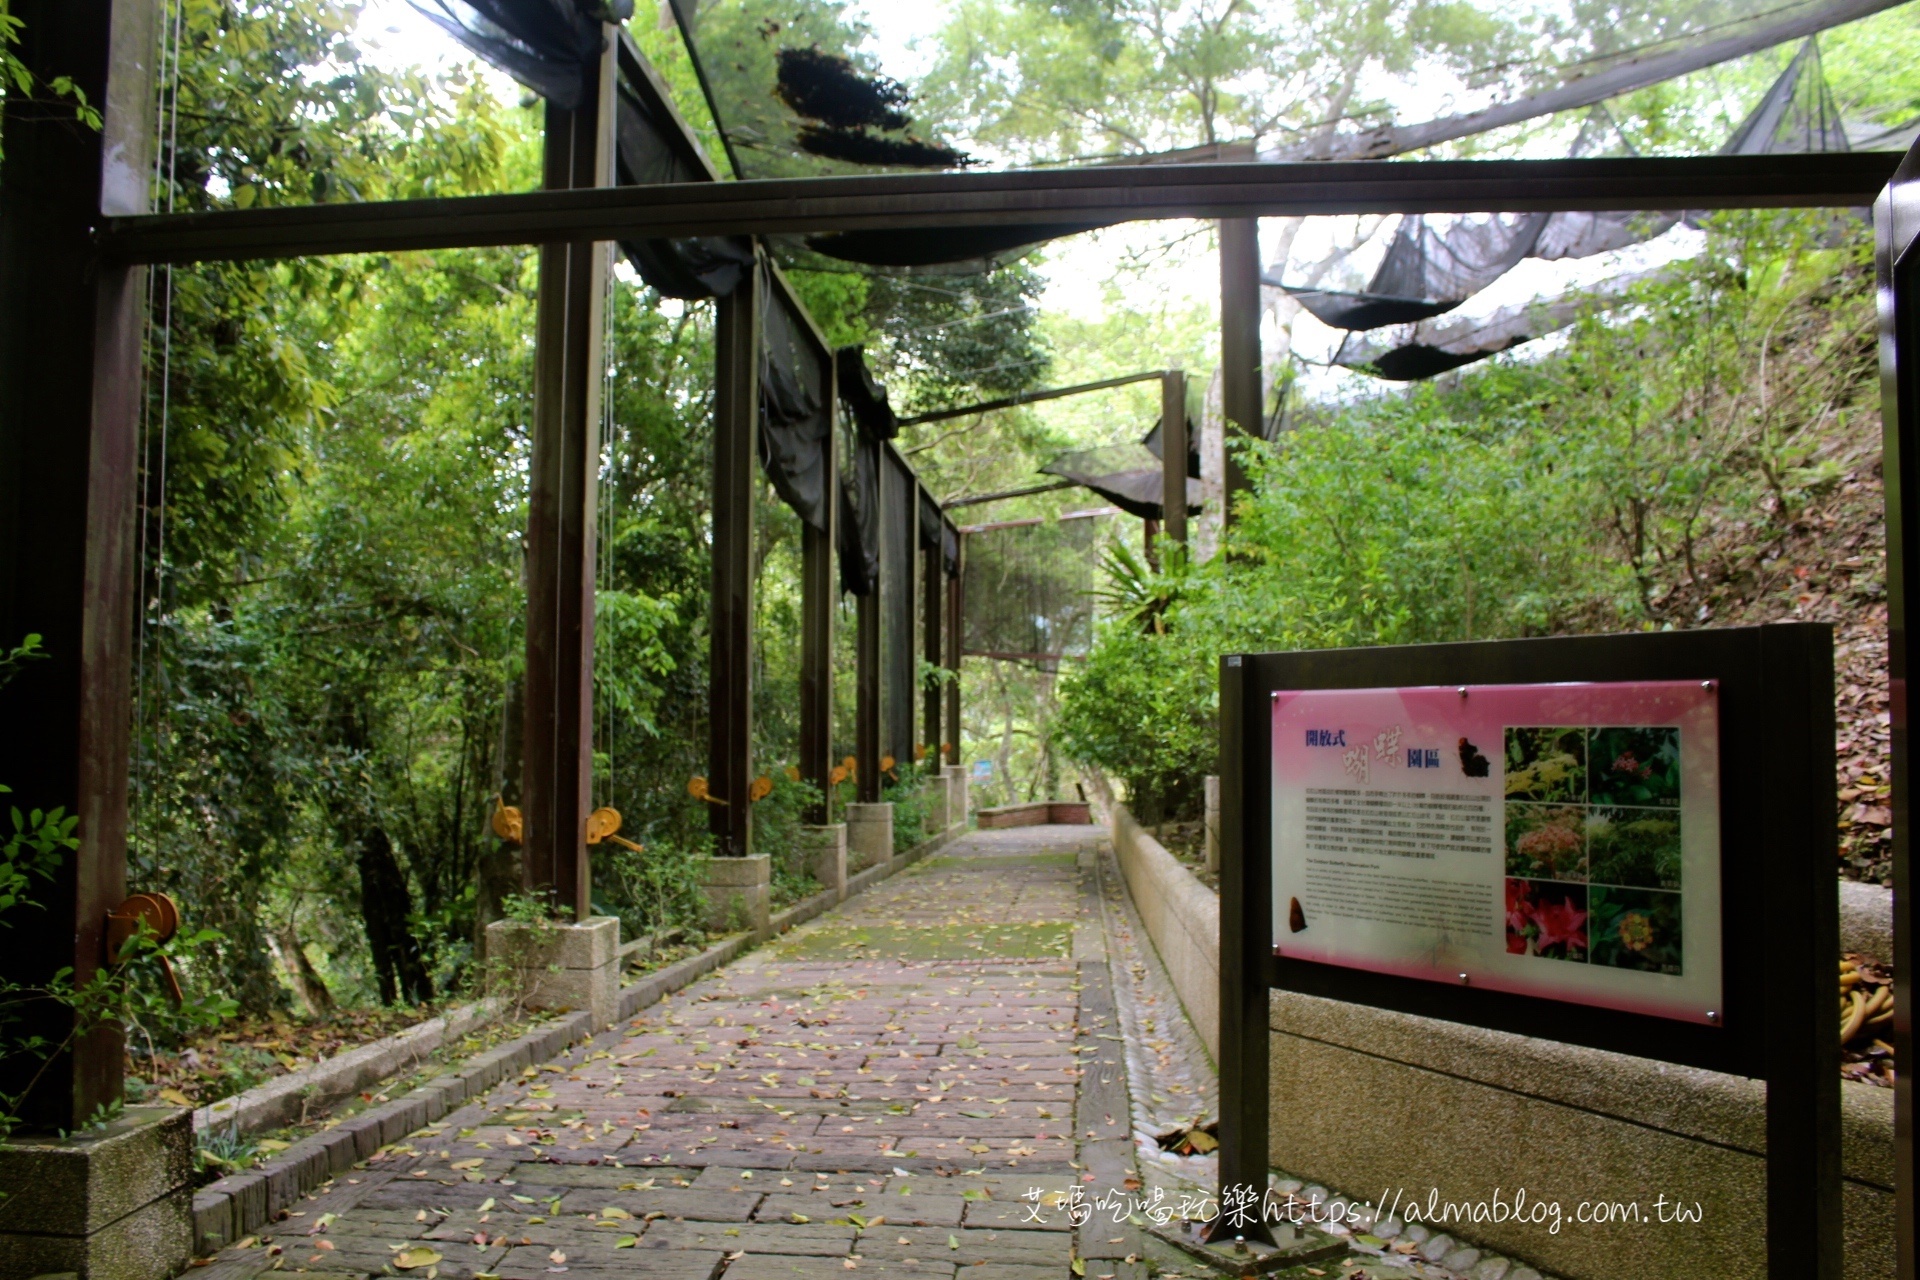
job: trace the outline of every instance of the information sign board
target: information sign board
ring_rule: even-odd
[[[1294,958],[1714,1025],[1722,1012],[1720,742],[1716,681],[1682,680],[1273,691],[1271,695],[1273,951]]]

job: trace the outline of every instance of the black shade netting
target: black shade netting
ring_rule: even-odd
[[[1057,456],[1040,469],[1042,473],[1066,479],[1101,496],[1128,513],[1142,519],[1163,520],[1163,463],[1142,445],[1129,443],[1071,451]],[[1188,513],[1197,513],[1201,508],[1200,488],[1191,480],[1187,483]]]
[[[1412,324],[1450,311],[1528,256],[1550,260],[1582,258],[1620,249],[1660,236],[1683,217],[1679,212],[1619,211],[1461,217],[1449,220],[1409,217],[1403,220],[1374,278],[1362,293],[1287,288],[1306,310],[1333,327],[1362,330]],[[1823,74],[1817,41],[1810,37],[1721,149],[1722,154],[1750,155],[1847,151],[1846,132]],[[1594,107],[1569,153],[1572,158],[1629,155],[1636,153],[1603,106]]]
[[[1190,416],[1186,425],[1186,437],[1188,445],[1187,468],[1188,478],[1201,479],[1201,461],[1199,445],[1200,432]],[[1141,443],[1154,458],[1164,460],[1164,453],[1161,442],[1163,419],[1156,419],[1154,426]]]
[[[788,177],[882,170],[950,169],[974,164],[972,156],[916,130],[911,94],[863,55],[848,56],[824,46],[845,35],[813,26],[819,16],[797,15],[790,21],[762,24],[746,6],[697,5],[691,0],[671,0],[672,11],[707,95],[709,108],[741,178]],[[879,229],[810,237],[805,243],[827,256],[874,266],[911,267],[976,264],[983,268],[1027,252],[1045,241],[1105,224],[1074,223],[985,228]]]
[[[1723,154],[1742,155],[1849,151],[1847,135],[1824,72],[1817,40],[1809,36],[1757,106],[1739,126],[1722,150]]]
[[[950,577],[957,573],[958,543],[956,530],[947,520],[938,502],[923,488],[920,492],[918,525],[919,545],[923,551],[940,551],[943,575]]]
[[[805,524],[824,532],[828,527],[830,434],[832,427],[827,356],[806,333],[807,320],[793,313],[782,292],[767,287],[762,339],[760,379],[761,420],[758,441],[761,462],[774,488]]]
[[[1361,293],[1285,286],[1307,311],[1331,327],[1360,330],[1418,321],[1450,310],[1504,274],[1528,254],[1550,215],[1539,212],[1443,220],[1411,215],[1403,219],[1378,269]]]
[[[412,0],[412,6],[490,64],[553,104],[569,111],[580,106],[585,95],[586,71],[605,50],[605,22],[624,21],[633,14],[633,0]]]
[[[1085,656],[1091,643],[1102,518],[1078,518],[987,526],[967,532],[962,576],[963,651],[971,655],[1030,660]]]
[[[938,504],[929,493],[921,489],[918,498],[918,524],[919,544],[922,550],[938,550],[941,544],[941,532],[944,521]]]
[[[919,592],[915,591],[918,530],[916,478],[894,454],[881,451],[879,614],[880,618],[881,716],[883,750],[898,760],[911,760],[915,739],[918,650],[914,642]]]
[[[1349,334],[1334,357],[1334,364],[1363,369],[1391,381],[1419,381],[1476,361],[1571,324],[1593,304],[1586,297],[1572,296],[1502,308],[1485,317],[1445,317],[1365,335]]]
[[[954,168],[974,163],[964,152],[915,130],[911,95],[864,54],[839,52],[834,46],[858,44],[858,35],[839,21],[836,7],[770,22],[746,5],[695,4],[693,0],[671,0],[671,9],[708,98],[710,109],[744,178],[837,174],[861,168]]]
[[[878,440],[890,440],[898,434],[897,416],[891,406],[885,386],[875,378],[860,347],[848,346],[837,349],[835,355],[839,393],[842,400],[852,412],[863,432]]]
[[[1547,301],[1537,300],[1501,308],[1486,316],[1398,325],[1368,338],[1347,337],[1331,362],[1399,381],[1421,380],[1473,362],[1570,325],[1599,298],[1647,277],[1638,274],[1606,283],[1594,291]],[[1810,37],[1721,149],[1722,154],[1775,154],[1847,151],[1849,144],[1822,69],[1817,41]],[[1531,255],[1543,258],[1579,258],[1625,247],[1661,235],[1683,217],[1678,212],[1553,213]],[[1597,108],[1586,129],[1592,130],[1603,109]]]

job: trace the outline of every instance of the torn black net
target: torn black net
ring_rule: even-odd
[[[605,23],[623,21],[633,14],[633,0],[411,0],[413,7],[477,55],[555,105],[568,110],[579,108],[585,95],[586,71],[605,51]]]
[[[1550,299],[1536,299],[1503,307],[1485,316],[1449,316],[1363,335],[1348,335],[1336,356],[1336,363],[1363,369],[1387,380],[1410,381],[1426,379],[1572,325],[1589,313],[1618,304],[1633,286],[1658,277],[1658,270],[1617,277],[1587,290]]]
[[[1570,325],[1594,299],[1613,296],[1645,276],[1636,273],[1560,299],[1530,301],[1501,308],[1490,314],[1447,322],[1431,319],[1397,324],[1380,332],[1345,337],[1331,363],[1364,370],[1390,380],[1420,380],[1479,360]],[[1848,136],[1824,76],[1817,40],[1809,37],[1721,149],[1722,154],[1750,155],[1848,151]],[[1585,258],[1656,238],[1684,218],[1696,223],[1697,217],[1676,212],[1562,213],[1552,214],[1528,255],[1545,259]],[[1616,155],[1630,149],[1608,117],[1603,124],[1616,140],[1609,144],[1598,127],[1604,108],[1595,108],[1582,132],[1589,146]]]
[[[873,374],[860,347],[846,345],[835,352],[840,397],[851,411],[863,431],[877,440],[891,440],[898,432],[897,416],[891,406],[886,388]]]
[[[1190,479],[1201,479],[1200,430],[1189,415],[1186,424],[1186,438],[1188,445],[1186,473]],[[1155,424],[1142,441],[1143,447],[1156,459],[1164,460],[1162,433],[1164,419],[1156,419]]]
[[[828,527],[829,443],[833,417],[828,402],[829,374],[826,354],[810,340],[805,319],[793,313],[783,291],[766,287],[760,377],[761,420],[758,441],[761,463],[777,493],[805,524],[824,532]]]
[[[1039,469],[1042,473],[1066,479],[1107,499],[1122,510],[1141,519],[1163,520],[1163,467],[1160,459],[1144,445],[1130,442],[1061,453]],[[1190,478],[1187,482],[1188,512],[1195,515],[1200,509],[1200,492],[1198,484]],[[1195,466],[1190,454],[1189,470]]]

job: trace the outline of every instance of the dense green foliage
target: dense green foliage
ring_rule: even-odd
[[[1705,624],[1758,565],[1775,557],[1808,500],[1840,478],[1843,459],[1879,430],[1868,229],[1856,219],[1762,214],[1717,219],[1706,255],[1636,287],[1629,306],[1593,313],[1545,358],[1504,359],[1457,377],[1317,410],[1274,444],[1247,447],[1254,488],[1243,502],[1231,555],[1199,567],[1175,561],[1111,609],[1089,662],[1064,677],[1061,740],[1069,753],[1121,780],[1147,819],[1190,815],[1199,801],[1198,777],[1214,771],[1216,662],[1221,653],[1460,640]]]

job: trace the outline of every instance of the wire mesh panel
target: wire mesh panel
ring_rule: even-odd
[[[1085,656],[1091,641],[1097,559],[1108,518],[1080,517],[982,526],[968,531],[963,561],[964,643],[967,655],[1017,659],[1044,659]]]

